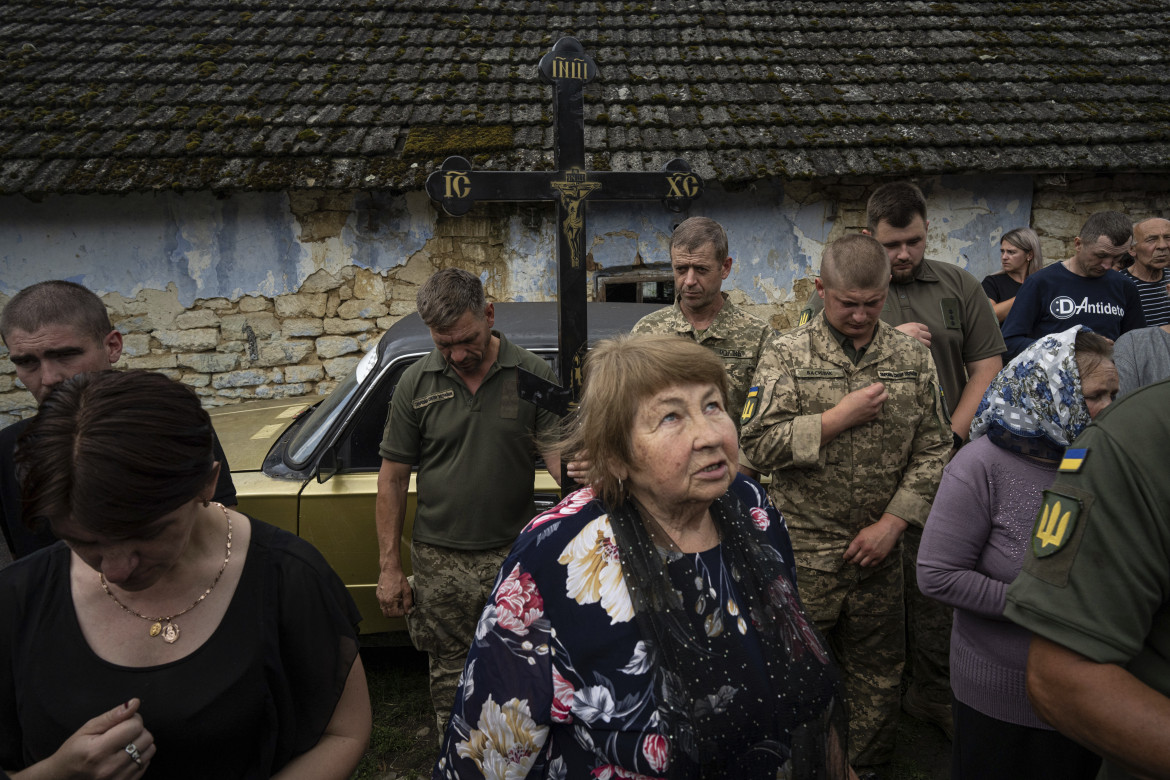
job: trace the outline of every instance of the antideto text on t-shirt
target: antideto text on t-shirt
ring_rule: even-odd
[[[1090,302],[1088,296],[1084,297],[1079,303],[1068,296],[1058,296],[1049,303],[1049,313],[1055,318],[1064,320],[1074,316],[1086,314],[1108,315],[1123,317],[1125,312],[1124,308],[1108,301]]]

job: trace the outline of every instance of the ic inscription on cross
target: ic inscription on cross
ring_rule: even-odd
[[[585,171],[584,124],[584,86],[598,75],[598,67],[576,39],[564,36],[539,62],[540,78],[554,86],[555,125],[554,130],[555,171],[474,171],[468,159],[450,156],[426,181],[426,192],[451,216],[465,215],[477,202],[500,201],[556,201],[558,277],[559,388],[521,370],[521,393],[534,402],[563,415],[580,397],[581,371],[587,343],[585,246],[587,203],[601,201],[661,200],[670,211],[680,212],[702,193],[703,181],[684,160],[675,158],[666,164],[661,172]]]

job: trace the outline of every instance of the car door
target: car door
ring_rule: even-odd
[[[337,471],[323,481],[310,479],[301,491],[299,505],[299,534],[318,548],[342,578],[363,615],[362,634],[391,632],[397,635],[388,639],[392,644],[406,642],[405,621],[400,618],[390,619],[381,615],[375,594],[379,571],[378,548],[374,516],[378,473],[382,460],[378,451],[393,390],[405,369],[414,361],[401,361],[387,370],[373,389],[362,398],[359,407],[343,430],[336,443],[329,448]],[[560,499],[557,485],[540,462],[534,462],[534,496],[538,512],[551,507]],[[408,551],[416,507],[416,478],[411,475],[402,540],[403,549]],[[403,561],[404,571],[410,575],[409,559]]]
[[[405,622],[402,618],[390,619],[382,616],[374,593],[379,572],[378,549],[374,515],[378,472],[382,461],[378,451],[390,398],[401,374],[414,360],[391,365],[373,389],[362,398],[359,407],[329,452],[336,458],[336,472],[323,482],[311,478],[301,491],[299,506],[299,531],[301,536],[318,548],[345,583],[363,616],[361,633],[393,632],[400,643],[407,643]],[[403,538],[409,540],[414,517],[416,489],[412,475]],[[410,573],[408,559],[404,563],[406,574]]]

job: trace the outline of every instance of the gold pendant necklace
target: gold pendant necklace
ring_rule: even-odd
[[[168,616],[158,617],[148,617],[124,605],[113,593],[109,588],[104,578],[104,574],[99,571],[99,579],[105,593],[124,611],[136,617],[152,623],[149,632],[151,638],[161,636],[166,643],[173,644],[180,638],[180,628],[173,620],[190,611],[200,604],[212,591],[216,587],[230,560],[232,541],[232,525],[230,515],[225,507],[221,504],[217,504],[224,513],[227,524],[226,554],[223,563],[211,585],[186,609]]]

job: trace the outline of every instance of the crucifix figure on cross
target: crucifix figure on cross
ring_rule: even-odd
[[[671,159],[660,172],[585,171],[584,124],[584,85],[598,76],[597,66],[576,39],[564,36],[539,62],[540,77],[554,86],[554,171],[474,171],[468,159],[450,156],[426,181],[426,191],[451,216],[465,215],[475,203],[494,201],[555,201],[557,233],[559,389],[522,370],[521,392],[528,398],[563,415],[579,398],[587,338],[586,301],[586,218],[588,202],[607,201],[661,200],[670,211],[680,212],[703,193],[703,181],[682,158]]]

